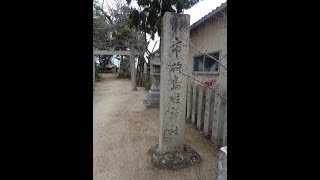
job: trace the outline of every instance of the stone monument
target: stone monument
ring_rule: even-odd
[[[185,75],[187,72],[187,65],[189,50],[190,24],[190,15],[166,12],[162,18],[161,45],[161,60],[160,101],[160,128],[159,145],[156,145],[150,149],[151,159],[152,162],[156,167],[170,169],[177,169],[190,166],[201,161],[201,157],[191,148],[185,144],[184,134],[186,103],[187,79]]]

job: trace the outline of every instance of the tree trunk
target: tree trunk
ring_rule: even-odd
[[[139,56],[138,61],[137,74],[138,86],[140,87],[144,87],[145,85],[144,69],[144,61],[145,61],[143,56]]]

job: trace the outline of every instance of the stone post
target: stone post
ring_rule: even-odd
[[[181,72],[186,73],[187,64],[189,49],[190,19],[190,15],[172,13],[166,12],[162,19],[161,45],[161,55],[162,61],[160,89],[160,140],[159,146],[161,154],[170,151],[182,151],[184,143],[184,132],[186,99],[187,79]]]
[[[159,146],[155,146],[153,150],[153,162],[157,167],[169,168],[188,167],[186,166],[194,164],[201,161],[200,156],[189,147],[185,145],[184,132],[186,105],[187,77],[183,74],[187,74],[187,65],[189,50],[190,22],[190,15],[166,12],[162,18],[161,45],[161,67],[160,90],[160,127]]]
[[[135,60],[134,49],[132,45],[131,47],[131,51],[130,51],[131,53],[130,58],[131,74],[132,90],[133,91],[137,91],[136,78],[136,73],[135,64]]]
[[[219,156],[218,169],[217,178],[215,179],[220,180],[227,180],[227,146],[220,148]]]

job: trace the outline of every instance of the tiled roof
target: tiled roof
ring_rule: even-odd
[[[196,22],[191,25],[190,30],[191,30],[197,27],[203,23],[207,20],[215,15],[219,12],[223,10],[227,7],[227,2],[223,3],[218,7],[206,15]]]

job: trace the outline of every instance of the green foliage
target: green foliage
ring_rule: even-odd
[[[120,68],[119,77],[122,78],[129,78],[131,77],[130,70],[130,61],[129,57],[123,57],[123,58],[120,62]]]
[[[111,57],[113,56],[109,55],[99,55],[98,59],[99,61],[99,63],[96,63],[96,68],[99,73],[107,72],[106,71],[106,66],[109,64],[113,64],[111,60]]]
[[[112,9],[111,12],[111,16],[113,17],[114,21],[113,20],[114,25],[114,29],[116,29],[117,33],[118,34],[114,34],[113,38],[116,39],[131,39],[133,35],[132,32],[133,30],[128,26],[129,22],[130,9],[129,6],[124,6],[117,7],[117,9]]]
[[[112,39],[121,39],[125,40],[128,39],[132,39],[133,37],[142,36],[142,33],[134,30],[136,29],[128,27],[130,22],[129,17],[131,10],[129,6],[124,4],[118,3],[114,9],[109,9],[106,11],[103,9],[97,0],[94,0],[93,5],[93,29],[94,33],[93,37],[94,41],[106,42]],[[97,67],[97,72],[105,72],[106,66],[112,63],[111,61],[112,55],[99,55],[99,63]],[[104,50],[108,48],[104,45],[100,44],[95,47],[97,49]],[[117,50],[126,50],[126,46],[114,49]]]
[[[129,18],[133,9],[131,7],[120,1],[116,1],[115,6],[108,8],[110,9],[104,10],[100,5],[97,0],[95,0],[93,4],[93,9],[94,17],[93,21],[94,29],[94,41],[106,41],[115,39],[128,41],[145,40],[145,32],[140,29],[135,28],[134,26],[130,26],[131,21]],[[120,61],[120,68],[121,66],[120,76],[127,78],[131,77],[130,76],[129,59],[124,56],[116,56]],[[99,65],[98,72],[103,71],[106,65],[110,63],[111,56],[99,56]],[[128,47],[120,47],[115,47],[114,51],[115,50],[123,50],[123,51],[128,49]],[[108,48],[101,45],[95,47],[98,49],[106,49]]]
[[[199,2],[199,0],[137,0],[137,2],[141,10],[133,9],[132,9],[129,18],[130,16],[130,26],[135,27],[151,35],[151,37],[153,40],[156,32],[157,32],[160,37],[161,33],[161,17],[165,14],[163,13],[168,12],[183,13],[183,10],[191,8],[193,6]],[[126,0],[128,5],[129,4],[131,3],[131,0]]]
[[[107,26],[111,24],[110,23],[107,18],[103,13],[103,12],[98,9],[100,5],[99,4],[96,0],[95,0],[93,4],[93,27],[94,37],[92,37],[96,40],[105,41],[110,39],[111,38],[112,30]],[[102,49],[106,47],[100,46],[95,47],[98,49]]]
[[[127,5],[126,4],[122,4],[121,1],[118,1],[113,8],[110,8],[106,11],[100,7],[99,3],[95,1],[93,5],[94,17],[94,31],[95,33],[94,38],[95,38],[102,41],[113,39],[119,39],[128,40],[139,39],[143,38],[143,32],[139,31],[138,31],[134,28],[129,26],[130,22],[130,21],[129,17],[131,12],[131,8]],[[100,47],[102,49],[106,47]]]

